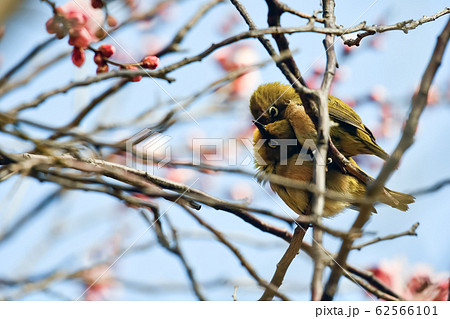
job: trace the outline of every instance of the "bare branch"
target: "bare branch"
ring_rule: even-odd
[[[40,155],[26,154],[22,158],[30,160],[21,164],[24,167],[34,167],[35,170],[42,170],[48,172],[38,167],[41,165],[71,168],[87,172],[100,174],[114,178],[120,181],[140,188],[139,191],[144,194],[150,196],[160,196],[167,199],[174,198],[171,195],[153,187],[147,183],[150,182],[160,187],[181,193],[185,193],[192,201],[198,201],[216,209],[224,210],[233,214],[261,230],[272,234],[285,240],[289,239],[289,234],[287,230],[273,226],[247,212],[252,211],[264,214],[290,223],[292,219],[286,219],[276,216],[269,211],[250,207],[249,206],[225,201],[212,196],[206,193],[188,186],[148,174],[147,172],[134,169],[118,164],[100,160],[90,159],[86,160],[76,159],[70,156],[44,156]],[[120,195],[119,199],[130,201],[130,199],[117,192],[117,187],[109,183],[102,182],[107,188],[96,189],[92,187],[88,189],[107,193],[116,197]],[[87,180],[83,180],[81,185],[76,183],[80,180],[64,175],[63,178],[69,178],[73,184],[58,180],[58,183],[70,188],[82,189]],[[16,172],[20,174],[20,168],[15,168]],[[15,155],[14,158],[19,160],[20,156]],[[111,187],[116,190],[110,190]]]
[[[76,117],[68,124],[58,129],[54,129],[58,131],[58,132],[49,137],[49,140],[53,140],[63,135],[62,132],[67,131],[73,128],[78,126],[89,113],[99,104],[103,101],[110,96],[114,94],[127,85],[130,82],[126,80],[121,80],[113,85],[91,101],[88,105],[84,107]]]
[[[431,16],[423,16],[421,19],[415,20],[412,19],[400,22],[393,25],[383,26],[374,26],[365,28],[363,32],[356,35],[358,36],[354,39],[348,39],[344,41],[344,44],[348,46],[359,46],[362,39],[368,36],[389,31],[400,30],[407,34],[411,30],[412,30],[425,23],[433,21],[446,14],[450,13],[450,8],[446,8]]]
[[[64,52],[50,59],[46,62],[37,67],[36,69],[23,78],[18,80],[14,82],[8,83],[3,86],[0,86],[0,97],[1,97],[10,92],[22,86],[27,84],[43,71],[52,66],[66,57],[70,54],[70,50],[69,52]]]
[[[7,230],[0,234],[0,245],[4,244],[12,237],[31,221],[37,217],[41,214],[45,212],[45,208],[47,208],[51,203],[62,195],[63,191],[62,189],[59,189],[46,196],[35,206],[27,212],[25,213],[12,225]]]
[[[12,75],[13,75],[28,63],[40,52],[58,38],[54,37],[51,37],[35,47],[34,49],[15,65],[1,78],[0,79],[0,88],[5,85]]]
[[[419,196],[424,195],[438,191],[443,188],[450,184],[450,178],[447,178],[431,186],[416,190],[409,193],[414,196]]]
[[[169,44],[163,49],[156,54],[156,56],[160,57],[167,54],[174,52],[179,52],[179,45],[182,41],[188,32],[197,24],[200,19],[206,15],[206,13],[216,6],[216,5],[224,2],[224,0],[213,0],[207,3],[202,6],[197,10],[195,15],[180,29]]]
[[[278,5],[282,10],[284,12],[292,14],[302,18],[321,23],[324,23],[324,19],[317,17],[315,12],[313,15],[306,14],[290,7],[284,3],[282,3],[279,1],[278,0]]]
[[[350,273],[359,277],[360,277],[366,281],[372,286],[374,287],[378,290],[382,292],[390,295],[400,300],[404,300],[398,294],[391,290],[388,286],[375,276],[372,272],[365,270],[359,269],[353,266],[347,264],[346,270]],[[353,277],[349,278],[346,272],[344,272],[344,274],[347,278],[352,279]]]
[[[299,224],[296,228],[293,236],[289,246],[277,265],[276,270],[272,278],[270,283],[272,287],[275,287],[275,289],[266,288],[263,294],[259,300],[262,301],[268,301],[273,299],[276,294],[277,290],[281,285],[284,279],[286,273],[289,267],[293,260],[299,252],[300,248],[301,248],[303,239],[308,229],[308,225],[303,224]]]
[[[395,297],[390,294],[384,292],[380,290],[369,284],[363,280],[357,277],[351,276],[351,277],[346,273],[344,273],[345,277],[346,277],[351,281],[355,282],[360,286],[364,288],[367,292],[372,294],[378,298],[381,299],[389,301],[400,301],[401,299]]]
[[[365,243],[351,247],[353,248],[351,249],[360,250],[365,247],[382,241],[390,240],[401,237],[406,236],[417,236],[416,230],[420,224],[417,222],[408,230],[400,233],[388,235],[386,236],[374,238],[374,239]]]
[[[299,79],[301,78],[301,74],[299,70],[293,57],[289,47],[289,43],[285,35],[281,33],[273,34],[272,35],[277,44],[279,52],[287,54],[287,57],[283,61],[287,66],[295,77],[295,78]],[[268,17],[267,19],[269,27],[281,27],[280,20],[281,22],[281,16],[287,6],[282,4],[277,0],[266,0],[268,8]]]
[[[14,115],[23,110],[36,107],[49,98],[58,94],[65,93],[74,88],[86,86],[109,79],[117,77],[122,77],[131,78],[138,75],[143,76],[161,79],[163,79],[169,82],[173,81],[173,79],[167,77],[161,70],[154,72],[150,72],[146,70],[117,70],[106,73],[103,73],[96,76],[92,76],[80,81],[72,82],[62,87],[49,91],[38,96],[37,98],[30,102],[22,104],[11,110],[10,113]]]
[[[159,215],[155,214],[154,221],[150,220],[143,210],[141,214],[147,222],[155,231],[159,242],[163,248],[178,257],[183,266],[184,267],[190,281],[192,289],[194,293],[201,302],[207,300],[200,288],[200,286],[197,280],[191,267],[187,261],[183,252],[181,249],[180,244],[178,239],[177,230],[173,227],[166,213],[164,216],[164,218],[167,222],[171,231],[172,235],[173,244],[171,245],[164,233],[161,226],[161,219]]]
[[[316,126],[318,134],[317,141],[317,151],[319,156],[315,156],[313,182],[320,191],[326,192],[326,164],[328,156],[328,147],[330,128],[330,122],[328,108],[328,98],[337,63],[334,47],[334,35],[325,35],[324,46],[327,59],[326,67],[321,87],[318,93],[319,100],[318,109],[318,122]],[[312,301],[320,300],[323,291],[322,282],[324,267],[322,246],[323,230],[317,227],[313,227],[314,270],[311,283]],[[334,9],[335,5],[334,0],[322,0],[323,16],[325,27],[331,28],[335,27],[335,20]],[[325,196],[321,195],[314,195],[312,201],[312,213],[315,219],[319,220],[322,218],[325,205]]]
[[[226,39],[216,44],[213,44],[201,53],[195,56],[185,59],[156,71],[149,72],[148,70],[118,70],[104,73],[94,77],[89,77],[84,80],[70,83],[63,87],[43,94],[31,102],[23,104],[9,111],[14,114],[25,109],[35,107],[50,97],[57,94],[64,93],[75,87],[85,86],[112,78],[117,77],[125,77],[130,78],[137,76],[151,77],[165,80],[170,82],[175,80],[166,76],[167,74],[181,67],[191,63],[200,61],[207,56],[219,48],[241,40],[255,37],[263,41],[266,48],[272,57],[276,57],[276,53],[268,41],[260,37],[266,34],[275,34],[286,33],[290,34],[300,32],[313,32],[334,35],[340,35],[347,34],[363,30],[379,30],[375,32],[383,32],[391,30],[398,30],[398,26],[390,26],[380,27],[378,26],[366,27],[364,23],[348,29],[322,28],[317,28],[312,25],[308,25],[300,27],[286,28],[275,27],[266,29],[258,30],[251,29],[251,30]],[[314,93],[303,85],[298,85],[298,80],[289,70],[285,64],[281,62],[277,64],[292,84],[295,89],[299,92],[305,104],[308,104],[308,95]],[[450,12],[450,8],[447,8],[436,14],[434,19]],[[239,8],[243,8],[237,0],[231,0]],[[249,20],[254,28],[256,28],[253,22]],[[301,83],[304,83],[301,78],[300,79]],[[430,21],[434,20],[430,18]]]

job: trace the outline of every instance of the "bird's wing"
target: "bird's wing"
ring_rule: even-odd
[[[358,114],[349,106],[343,102],[336,98],[329,97],[329,113],[331,120],[348,124],[357,128],[363,131],[368,131],[370,135],[374,135],[365,126],[362,121]]]
[[[340,125],[344,130],[354,132],[352,133],[348,132],[355,138],[358,139],[361,146],[365,145],[366,149],[370,151],[368,154],[373,154],[385,160],[389,158],[389,154],[384,151],[376,142],[375,137],[368,127],[364,125],[361,119],[355,111],[348,105],[336,98],[329,96],[329,111],[330,119]]]
[[[360,130],[368,135],[372,141],[372,142],[376,143],[376,140],[373,134],[368,127],[363,124],[362,120],[356,112],[352,108],[342,101],[334,97],[329,97],[329,111],[330,119],[336,122],[345,123],[354,127]]]

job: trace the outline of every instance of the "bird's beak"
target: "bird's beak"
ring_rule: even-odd
[[[271,139],[270,133],[266,130],[265,125],[262,124],[257,121],[253,121],[253,122],[257,128],[260,132],[263,138],[268,140]]]

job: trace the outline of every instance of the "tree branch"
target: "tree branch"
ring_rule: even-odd
[[[289,47],[289,43],[286,37],[283,33],[275,33],[277,34],[272,34],[272,36],[276,42],[278,47],[279,53],[287,54],[286,58],[283,61],[287,66],[292,73],[297,79],[301,79],[302,77],[300,72],[293,57]],[[280,23],[281,19],[281,15],[285,12],[286,5],[284,5],[277,0],[266,0],[268,8],[268,16],[267,20],[269,27],[281,27]],[[306,87],[305,83],[302,84]]]
[[[383,237],[378,237],[365,243],[359,245],[355,245],[350,249],[356,250],[360,250],[365,247],[382,241],[390,240],[401,237],[406,236],[417,236],[416,230],[420,224],[417,222],[408,230],[400,233],[388,235]]]
[[[309,226],[304,224],[299,224],[295,229],[293,236],[288,247],[286,251],[277,265],[276,270],[272,278],[270,283],[274,288],[270,289],[266,288],[262,296],[260,297],[259,301],[268,301],[272,300],[283,281],[286,273],[289,267],[293,260],[299,252],[302,245],[303,239]]]
[[[156,54],[155,55],[159,57],[170,53],[179,51],[179,45],[182,41],[186,35],[198,22],[204,15],[218,4],[224,2],[224,0],[213,0],[199,8],[196,13],[177,33],[169,44],[163,49]]]
[[[326,167],[328,156],[328,147],[330,128],[330,122],[328,108],[328,98],[337,63],[334,47],[334,35],[325,35],[324,46],[327,59],[326,67],[321,87],[318,93],[319,100],[318,109],[319,113],[317,127],[318,136],[317,141],[317,152],[318,156],[315,156],[313,182],[320,191],[326,192]],[[322,280],[324,268],[323,255],[323,230],[318,227],[313,227],[314,269],[311,284],[312,300],[319,300],[323,291],[322,284]],[[334,0],[322,0],[323,16],[325,27],[335,28],[335,20],[334,9],[335,5]],[[325,204],[325,197],[322,195],[314,195],[312,201],[312,214],[317,221],[321,220]]]
[[[51,37],[35,47],[35,48],[22,59],[15,65],[1,78],[0,79],[0,88],[4,86],[10,78],[13,75],[28,63],[40,52],[58,38],[54,37]]]

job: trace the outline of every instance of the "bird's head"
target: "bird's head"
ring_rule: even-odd
[[[276,82],[274,83],[270,83],[259,86],[250,99],[250,109],[253,116],[256,121],[264,125],[279,120],[284,119],[284,114],[287,106],[292,102],[301,103],[301,99],[296,92],[291,86]]]

